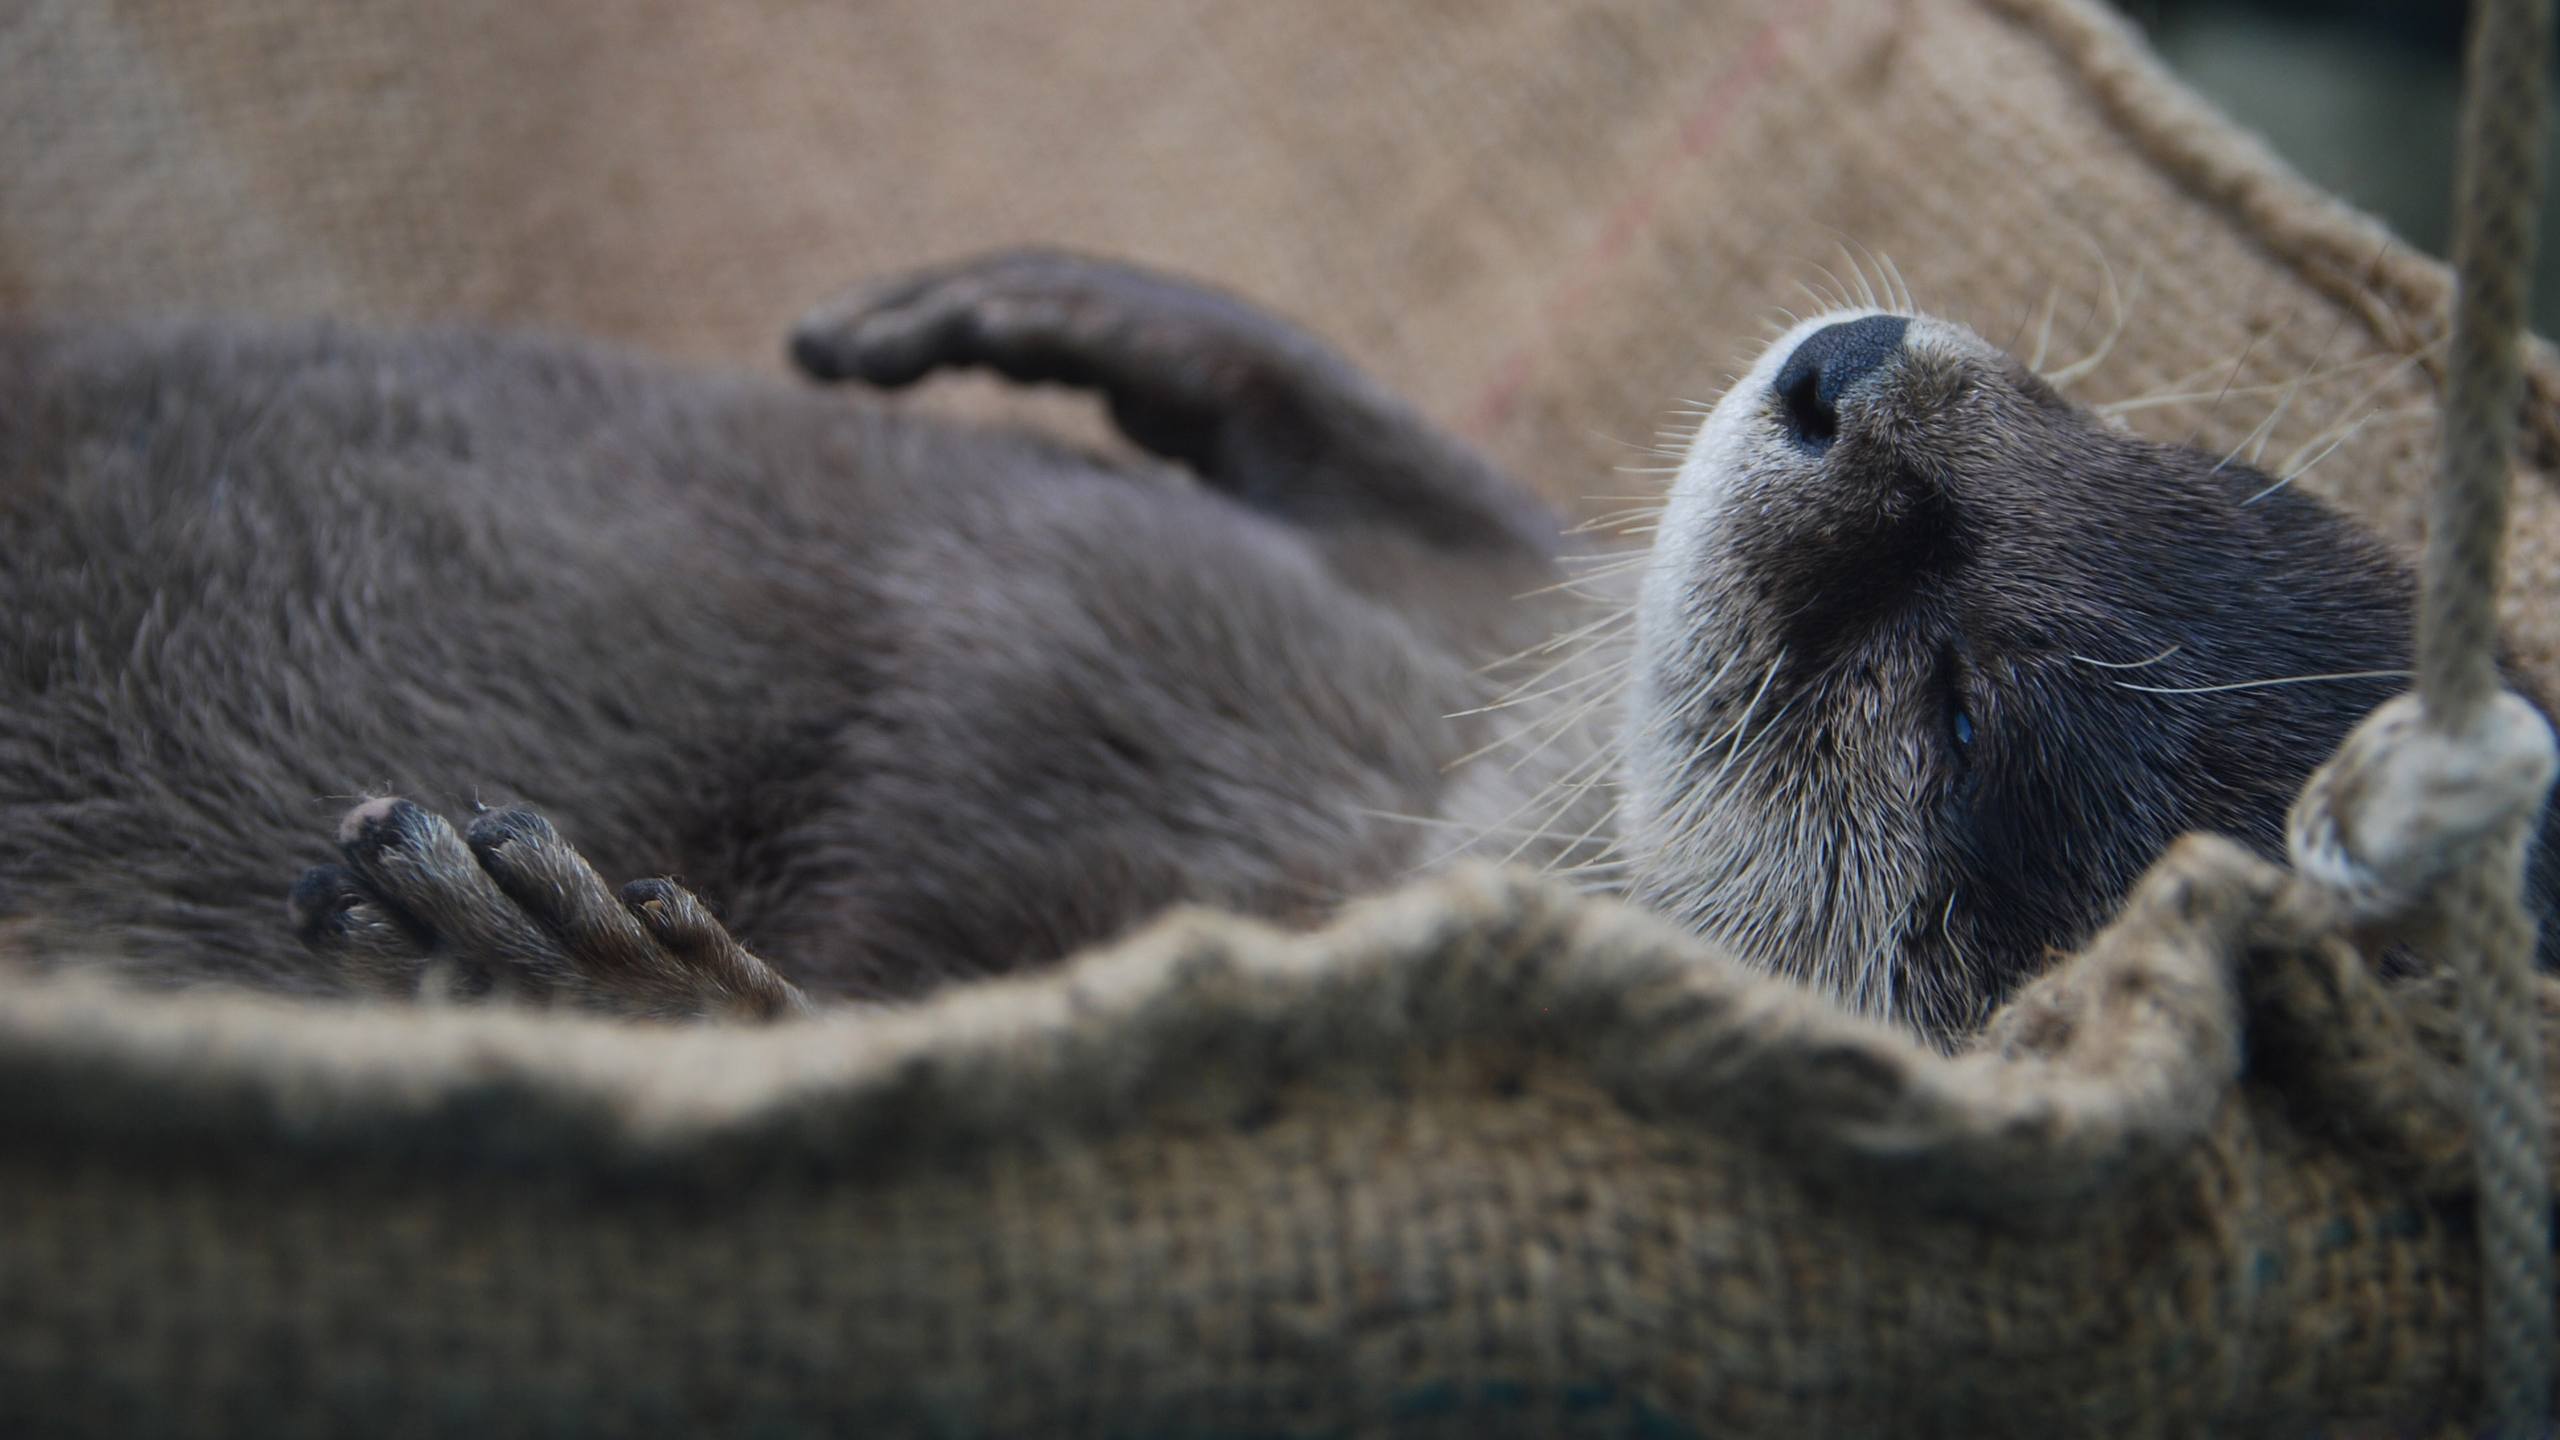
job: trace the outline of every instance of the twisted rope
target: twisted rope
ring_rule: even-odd
[[[2449,739],[2475,734],[2499,693],[2495,613],[2508,508],[2512,443],[2522,391],[2520,342],[2542,174],[2541,145],[2552,42],[2552,0],[2484,0],[2477,12],[2470,48],[2456,185],[2453,257],[2457,286],[2447,378],[2441,478],[2431,501],[2418,638],[2419,692],[2428,725]],[[2550,1177],[2533,979],[2534,923],[2521,904],[2522,833],[2488,845],[2439,889],[2433,909],[2433,952],[2451,957],[2461,974],[2464,1039],[2472,1087],[2484,1288],[2486,1414],[2500,1436],[2535,1437],[2547,1434],[2554,1341]]]

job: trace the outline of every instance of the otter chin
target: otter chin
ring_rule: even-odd
[[[1932,317],[1853,308],[1806,319],[1773,343],[1697,428],[1672,485],[1638,598],[1619,816],[1632,896],[1761,966],[1798,978],[1859,1010],[1945,1038],[1965,1033],[2020,982],[2093,933],[2151,860],[2182,831],[2218,830],[2280,856],[2285,813],[2302,783],[2365,713],[2409,685],[2414,582],[2398,557],[2319,501],[2229,457],[2141,439],[2072,404],[2024,364],[1962,326]],[[2559,884],[2547,814],[2528,886],[2545,907]]]

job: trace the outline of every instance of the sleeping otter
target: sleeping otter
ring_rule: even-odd
[[[1547,508],[1299,332],[1223,294],[1101,261],[1025,252],[934,271],[863,291],[804,322],[792,353],[811,376],[895,387],[955,366],[1099,391],[1123,434],[1188,475],[764,382],[684,373],[578,346],[473,335],[218,327],[23,330],[0,342],[0,947],[34,964],[94,963],[147,982],[223,980],[319,994],[415,993],[429,983],[653,1015],[786,1013],[812,995],[886,999],[1055,959],[1189,899],[1300,922],[1457,852],[1534,858],[1606,880],[1753,960],[1942,1037],[1961,1031],[2052,951],[2084,937],[2170,835],[2219,828],[2274,850],[2295,788],[2395,679],[2246,684],[2405,666],[2412,600],[2403,570],[2346,522],[2249,470],[2107,430],[1958,326],[1868,311],[1821,318],[1780,341],[1703,426],[1670,500],[1623,662],[1580,643],[1609,629],[1566,616],[1559,525]],[[1623,664],[1623,721],[1594,705]]]

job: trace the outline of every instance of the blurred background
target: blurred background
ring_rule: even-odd
[[[2467,6],[2452,0],[2117,0],[2174,71],[2231,117],[2256,131],[2310,179],[2381,218],[2404,238],[2441,256],[2447,241],[2461,49]],[[2560,206],[2547,186],[2542,225],[2545,242],[2535,293],[2536,328],[2547,335],[2560,329],[2560,243]]]
[[[1010,243],[1064,244],[1213,278],[1311,326],[1434,417],[1563,503],[1602,512],[1659,483],[1657,451],[1796,308],[1897,276],[1928,311],[1966,322],[2166,440],[2230,449],[2410,540],[2433,459],[2431,346],[2446,282],[2418,253],[2443,248],[2462,13],[2429,0],[1879,0],[1421,0],[1276,6],[1248,0],[940,0],[850,5],[791,0],[610,0],[563,6],[495,0],[0,0],[0,314],[310,316],[569,332],[681,359],[776,373],[789,320],[848,282]],[[2515,555],[2523,593],[2560,594],[2560,486],[2548,534]],[[2560,467],[2560,364],[2537,368],[2536,463]],[[1051,422],[1029,397],[990,384],[913,401]],[[2560,663],[2560,609],[2514,616],[2529,651]],[[2224,129],[2132,49],[2135,33],[2244,135]],[[2560,332],[2560,278],[2544,279],[2538,326]],[[1100,429],[1093,407],[1062,399],[1056,421]],[[2330,193],[2380,218],[2390,235],[2329,204]],[[2310,184],[2261,166],[2270,147]]]

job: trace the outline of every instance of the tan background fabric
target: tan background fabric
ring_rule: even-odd
[[[2406,541],[2432,446],[2424,365],[2392,378],[2387,366],[2434,332],[2441,275],[2353,216],[2337,214],[2172,88],[2095,7],[2052,0],[1638,0],[1276,5],[1239,0],[958,0],[889,4],[323,0],[23,0],[0,15],[0,295],[13,305],[89,311],[213,308],[567,328],[705,360],[777,368],[781,329],[807,303],[860,276],[1004,243],[1044,240],[1128,255],[1216,278],[1301,317],[1558,497],[1631,493],[1652,434],[1681,400],[1709,399],[1803,286],[1846,271],[1842,245],[1892,257],[1924,305],[2029,350],[2050,295],[2056,360],[2083,353],[2108,331],[2107,270],[2132,300],[2120,340],[2077,392],[2089,399],[2198,394],[2126,417],[2151,434],[2229,447],[2276,415],[2259,453],[2272,464],[2364,421],[2308,478]],[[2526,503],[2513,624],[2547,674],[2559,641],[2560,531],[2548,485]],[[2546,457],[2554,434],[2547,370],[2535,420]]]

